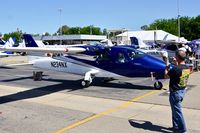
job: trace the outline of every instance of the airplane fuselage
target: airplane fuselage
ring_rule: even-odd
[[[154,76],[158,79],[163,79],[164,77],[164,70],[165,66],[164,62],[158,59],[148,55],[141,52],[141,53],[131,48],[116,47],[112,47],[112,48],[106,50],[100,53],[98,53],[98,56],[89,56],[83,55],[73,56],[75,55],[68,56],[70,55],[63,56],[53,57],[55,58],[48,57],[42,58],[34,61],[33,65],[36,67],[48,69],[58,71],[76,74],[80,75],[84,75],[88,72],[94,70],[95,70],[95,77],[113,77],[117,78],[124,77],[151,77],[151,73],[154,73]]]

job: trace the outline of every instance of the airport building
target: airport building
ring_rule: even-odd
[[[59,44],[69,45],[76,44],[87,44],[91,42],[97,41],[99,42],[106,39],[108,37],[104,35],[85,35],[79,34],[81,35],[69,35],[53,36],[38,36],[33,38],[36,40],[43,40],[41,41],[46,42],[50,45]]]

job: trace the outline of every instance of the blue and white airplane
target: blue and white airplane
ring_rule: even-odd
[[[161,89],[163,85],[159,80],[164,79],[165,64],[163,61],[146,54],[128,46],[118,46],[108,47],[101,45],[93,45],[77,46],[66,48],[42,48],[38,47],[31,35],[25,34],[24,36],[26,47],[24,48],[15,47],[5,48],[0,48],[0,50],[9,51],[25,52],[48,53],[48,52],[55,53],[61,53],[63,55],[52,57],[46,57],[38,59],[32,62],[34,67],[47,69],[69,73],[81,75],[85,78],[81,82],[81,87],[88,87],[92,82],[95,77],[100,77],[108,79],[133,78],[140,78],[147,77],[155,79],[154,87],[157,89]]]
[[[0,38],[0,47],[4,45],[5,43],[5,41],[4,40]]]
[[[1,48],[12,47],[15,45],[15,38],[9,37],[11,38],[8,38],[6,42],[1,41],[3,42],[1,46],[0,45]],[[1,51],[0,53],[0,57],[14,56],[12,55],[14,55],[13,52],[5,51]]]

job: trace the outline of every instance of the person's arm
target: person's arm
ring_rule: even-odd
[[[178,64],[178,63],[175,57],[171,58],[174,59],[172,61],[175,66],[179,65]]]
[[[168,75],[170,64],[168,58],[168,53],[165,51],[164,50],[161,54],[162,57],[164,62],[165,62],[166,65],[164,73],[164,77],[165,79],[169,78],[169,75]]]
[[[164,78],[167,79],[169,78],[168,72],[169,73],[170,64],[166,64],[164,75]]]

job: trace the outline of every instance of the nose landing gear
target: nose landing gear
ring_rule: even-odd
[[[92,70],[87,72],[86,71],[84,79],[82,80],[80,86],[81,84],[81,87],[85,88],[90,86],[90,84],[91,84],[93,79],[94,79],[96,73],[98,73],[98,71],[96,70]]]
[[[154,84],[154,88],[157,90],[158,90],[162,89],[163,85],[162,82],[158,81],[157,80]]]

